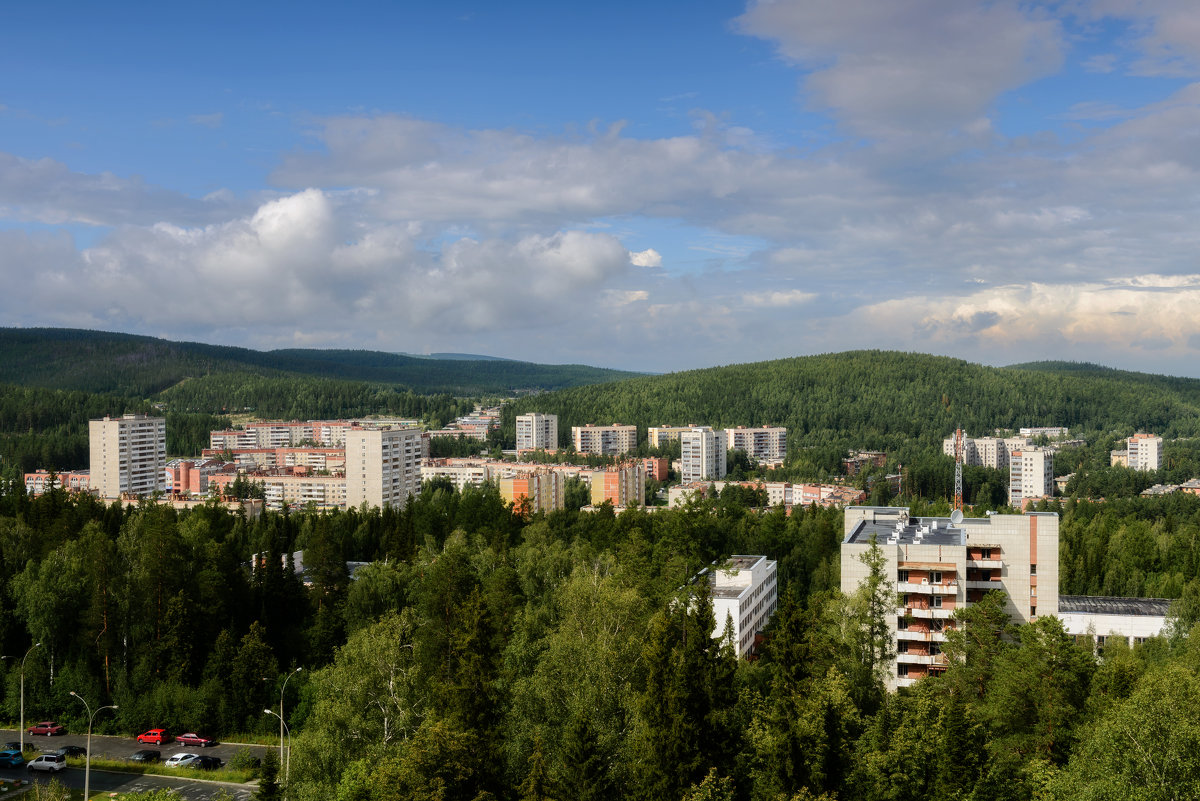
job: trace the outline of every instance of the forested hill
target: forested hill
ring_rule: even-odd
[[[1171,437],[1200,435],[1200,380],[1098,370],[993,368],[955,359],[900,352],[858,351],[729,366],[639,378],[610,385],[575,388],[524,399],[506,407],[505,425],[510,427],[516,414],[534,410],[559,414],[561,431],[572,425],[620,423],[640,426],[703,424],[717,427],[772,424],[788,426],[790,442],[799,447],[860,447],[907,451],[932,448],[959,426],[975,437],[992,433],[994,428],[1062,424],[1078,430],[1132,432],[1141,429]]]
[[[148,398],[186,379],[229,374],[250,374],[274,378],[311,376],[401,387],[420,393],[450,393],[458,395],[477,395],[562,388],[623,379],[637,374],[580,365],[546,365],[494,359],[435,359],[372,351],[295,349],[263,351],[190,342],[176,342],[144,336],[72,329],[30,328],[0,328],[0,383],[126,395]]]

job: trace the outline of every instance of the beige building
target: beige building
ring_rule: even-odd
[[[1010,455],[1009,504],[1020,509],[1026,501],[1052,496],[1054,492],[1054,451],[1048,448],[1034,447],[1027,447],[1020,450],[1014,450]]]
[[[773,426],[755,427],[740,426],[725,429],[728,450],[743,450],[754,462],[771,463],[782,463],[786,458],[786,428]]]
[[[592,506],[598,506],[608,500],[614,507],[625,508],[644,505],[646,474],[644,463],[640,461],[630,461],[605,470],[593,471],[590,475],[590,498]]]
[[[650,446],[656,448],[660,448],[669,442],[677,441],[682,433],[691,430],[691,426],[660,426],[648,428],[648,441]]]
[[[352,507],[361,506],[402,508],[410,496],[420,491],[422,445],[420,429],[411,428],[376,427],[354,427],[345,432],[345,456],[346,504]]]
[[[522,473],[501,478],[497,481],[501,497],[507,502],[520,506],[525,505],[528,512],[548,512],[565,508],[565,477],[563,472],[546,469],[539,469],[535,471]]]
[[[166,444],[166,419],[143,415],[127,414],[119,418],[107,417],[89,421],[90,485],[102,498],[114,499],[126,494],[145,496],[165,490]]]
[[[1011,453],[1031,445],[1031,439],[1025,436],[1004,438],[992,437],[969,438],[964,435],[963,444],[963,463],[968,466],[982,466],[997,469],[1009,468]],[[943,439],[943,453],[953,458],[955,454],[955,444],[954,437]]]
[[[764,629],[777,606],[778,594],[776,577],[778,564],[761,555],[732,555],[726,564],[718,565],[701,572],[708,577],[715,620],[713,637],[719,639],[730,629],[739,657],[746,657],[754,650],[756,634]]]
[[[572,440],[576,452],[610,456],[617,456],[637,449],[637,426],[616,424],[605,426],[590,425],[572,427]]]
[[[1139,433],[1127,439],[1127,466],[1131,469],[1145,471],[1156,471],[1162,468],[1162,438],[1151,434]]]
[[[558,449],[558,416],[553,414],[530,413],[516,416],[516,451],[539,449],[551,451]]]
[[[894,655],[888,667],[889,689],[914,683],[919,677],[944,671],[948,662],[942,652],[946,630],[955,628],[954,609],[980,601],[986,592],[997,589],[1005,594],[1007,612],[1015,624],[1031,622],[1041,615],[1058,615],[1058,552],[1059,522],[1057,514],[992,515],[985,518],[910,518],[906,507],[847,507],[845,514],[845,537],[841,546],[841,591],[851,595],[870,572],[861,559],[873,537],[885,558],[885,573],[896,589],[900,602],[889,622]]]

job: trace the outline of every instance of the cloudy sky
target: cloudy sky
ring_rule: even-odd
[[[1200,6],[1193,0],[903,0],[735,2],[311,2],[100,3],[8,0],[0,39],[0,325],[83,327],[253,347],[350,347],[411,352],[451,351],[660,371],[869,347],[932,352],[993,364],[1060,358],[1200,377]]]

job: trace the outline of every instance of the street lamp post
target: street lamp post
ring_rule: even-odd
[[[281,717],[271,709],[264,709],[264,713],[277,717],[281,720],[281,728],[287,728],[287,737],[288,747],[286,764],[282,758],[282,733],[281,736],[281,763],[284,767],[285,773],[285,777],[284,781],[285,787],[288,785],[290,774],[290,727],[286,727]]]
[[[21,752],[24,754],[24,735],[25,731],[24,722],[24,695],[25,673],[25,662],[32,651],[41,645],[41,642],[37,642],[28,649],[21,661],[20,676],[20,711],[19,736]],[[9,656],[0,656],[0,659],[4,659],[15,658]]]
[[[70,691],[70,695],[76,698],[85,704],[89,717],[88,724],[87,741],[85,757],[85,783],[83,800],[86,801],[90,798],[90,766],[91,744],[92,723],[96,714],[105,709],[118,709],[118,705],[111,705],[103,706],[92,712],[90,706],[85,699],[74,691]]]
[[[284,723],[284,694],[287,684],[291,677],[302,671],[303,667],[297,667],[287,675],[283,683],[280,693],[279,712],[276,716],[280,719],[281,728],[280,729],[280,760],[282,765],[284,758],[284,753],[283,749],[285,724]],[[288,755],[290,759],[290,744]]]

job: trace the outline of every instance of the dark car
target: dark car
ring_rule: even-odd
[[[178,743],[183,745],[203,747],[214,746],[218,743],[214,740],[194,733],[184,733],[175,738]]]
[[[75,745],[68,745],[57,749],[49,753],[57,754],[66,757],[82,757],[87,755],[87,749],[81,746]]]
[[[67,733],[66,728],[54,721],[45,721],[32,725],[27,729],[27,733],[31,735],[43,735],[47,736],[64,735]]]
[[[11,741],[3,744],[3,750],[13,750],[18,751],[22,750],[20,741]],[[24,745],[24,751],[30,751],[37,750],[37,747],[31,742],[26,742]]]
[[[194,759],[187,763],[188,767],[204,770],[213,770],[221,768],[224,764],[222,760],[213,756],[201,755],[197,755]]]
[[[133,762],[150,763],[159,762],[161,758],[161,751],[150,749],[142,749],[132,754],[129,758]]]

